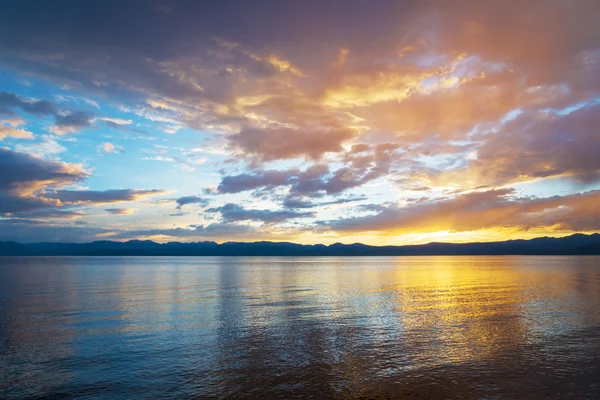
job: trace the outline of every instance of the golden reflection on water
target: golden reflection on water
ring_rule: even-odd
[[[415,367],[449,363],[466,363],[494,357],[494,353],[515,343],[520,343],[526,340],[527,331],[523,321],[512,316],[518,315],[518,309],[524,301],[522,287],[519,282],[520,275],[511,265],[505,265],[501,268],[494,268],[493,264],[482,268],[480,261],[475,265],[468,259],[441,257],[433,257],[416,261],[412,268],[406,268],[405,263],[400,263],[393,272],[393,290],[395,291],[399,315],[407,331],[406,338],[409,342],[428,340],[430,346],[419,346],[422,350],[418,355],[419,360]],[[499,324],[497,319],[491,322],[490,316],[504,315]]]
[[[420,257],[407,260],[399,259],[395,268],[386,274],[371,272],[385,282],[378,291],[395,293],[398,314],[406,330],[405,339],[413,347],[421,349],[414,367],[447,363],[468,363],[497,357],[499,352],[506,353],[511,347],[535,341],[539,334],[555,334],[565,327],[585,326],[590,322],[586,302],[593,301],[598,302],[600,291],[597,269],[581,268],[581,279],[573,279],[573,269],[564,268],[564,259],[550,257],[534,259],[519,257]],[[418,345],[424,340],[428,342],[428,346]]]

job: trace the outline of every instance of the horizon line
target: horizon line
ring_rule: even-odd
[[[348,243],[339,242],[328,243],[316,243],[308,244],[289,241],[266,240],[252,241],[234,241],[232,240],[220,242],[209,240],[184,242],[186,241],[176,241],[160,242],[149,239],[108,240],[97,240],[86,242],[67,242],[51,241],[29,242],[21,242],[14,240],[0,240],[0,243],[12,243],[20,245],[53,244],[60,245],[83,245],[97,243],[108,243],[123,244],[135,242],[152,243],[157,245],[180,244],[200,244],[207,243],[219,245],[230,244],[288,244],[300,246],[322,246],[329,247],[337,245],[342,245],[346,246],[359,245],[370,247],[382,248],[389,247],[408,247],[425,246],[435,244],[460,245],[505,243],[512,242],[528,242],[541,239],[562,239],[579,236],[591,237],[596,236],[600,236],[600,232],[588,233],[577,232],[563,236],[542,236],[526,239],[522,238],[492,241],[456,242],[439,241],[435,241],[423,243],[390,245],[375,245],[358,242]]]

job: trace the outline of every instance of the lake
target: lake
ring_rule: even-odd
[[[0,257],[0,398],[217,398],[412,399],[600,398],[600,257],[476,257],[261,258],[257,257]]]

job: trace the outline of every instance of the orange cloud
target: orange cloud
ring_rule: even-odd
[[[486,229],[515,229],[519,230],[542,229],[549,231],[600,231],[600,212],[595,205],[600,201],[600,190],[566,196],[558,196],[546,199],[532,198],[519,198],[514,196],[514,191],[510,189],[500,189],[482,192],[476,192],[460,195],[456,197],[437,200],[424,200],[403,206],[393,205],[382,206],[377,214],[331,221],[322,224],[332,230],[340,232],[383,232],[394,235],[410,233],[434,233],[440,231],[450,231],[465,232]]]

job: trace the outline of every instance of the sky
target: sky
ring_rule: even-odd
[[[452,242],[487,241],[600,232],[600,3],[596,0],[546,0],[266,1],[22,1],[5,4],[0,15],[0,240],[78,242],[99,240],[212,241],[291,241],[301,243],[359,243],[396,245],[442,241]]]

